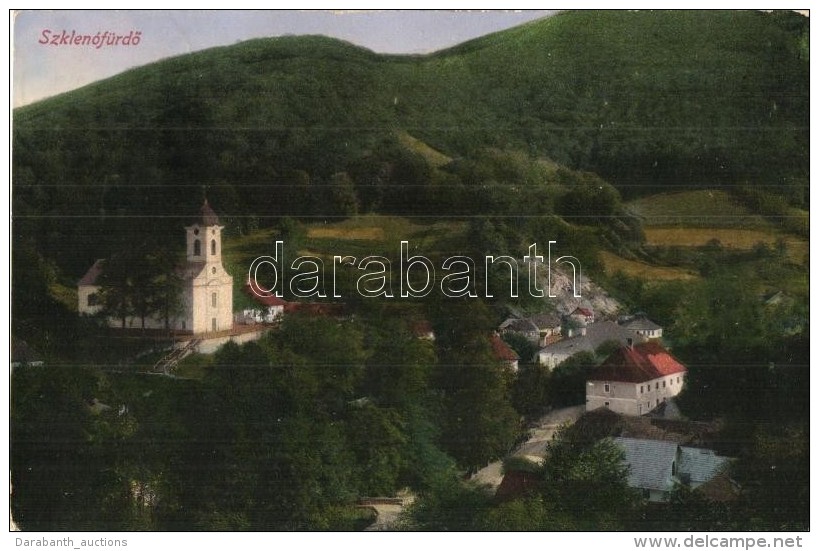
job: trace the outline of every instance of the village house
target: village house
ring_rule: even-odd
[[[184,333],[200,334],[230,330],[233,326],[233,280],[222,265],[222,226],[217,215],[205,200],[201,208],[201,215],[186,228],[186,262],[176,270],[182,281],[181,311],[168,320],[169,329]],[[104,269],[105,260],[97,260],[78,283],[78,310],[80,314],[95,315],[101,310],[99,277]],[[155,315],[145,318],[145,327],[149,329],[166,329],[166,320]],[[126,319],[125,327],[142,327],[142,320],[133,315]],[[109,318],[109,325],[119,327],[122,320]]]
[[[644,316],[636,316],[621,323],[623,327],[637,334],[649,339],[658,339],[662,338],[663,332],[663,328]]]
[[[528,319],[514,318],[509,318],[499,325],[499,332],[504,335],[513,334],[519,335],[525,338],[533,344],[537,344],[539,340],[539,329],[533,322]]]
[[[565,338],[541,348],[537,354],[537,361],[542,365],[552,369],[573,355],[579,352],[594,352],[603,342],[612,341],[624,346],[634,342],[643,342],[645,339],[611,321],[603,321],[578,328]]]
[[[651,411],[662,403],[680,393],[685,380],[686,368],[659,344],[655,340],[639,344],[626,346],[615,351],[599,366],[588,377],[586,389],[586,411],[603,407],[625,415],[642,415]]]
[[[415,338],[417,339],[429,341],[435,341],[435,334],[431,323],[427,320],[416,320],[410,324],[410,331]]]
[[[716,454],[713,450],[684,446],[672,441],[618,437],[613,439],[614,443],[624,451],[624,463],[629,466],[628,482],[631,487],[641,490],[643,498],[651,502],[663,502],[668,501],[675,486],[680,485],[693,489],[698,489],[724,473],[731,459]]]
[[[538,340],[537,344],[542,347],[557,341],[561,338],[562,332],[562,317],[556,313],[541,313],[529,317],[528,320],[537,327],[538,335]]]
[[[241,324],[253,325],[259,323],[264,323],[268,324],[278,322],[287,314],[298,313],[315,316],[330,316],[340,319],[348,317],[344,303],[312,302],[299,302],[289,301],[261,288],[256,281],[251,279],[246,282],[243,288],[244,293],[254,301],[255,305],[244,308],[236,321]]]
[[[519,335],[525,338],[534,345],[542,347],[555,341],[560,339],[561,335],[562,323],[561,317],[555,313],[542,313],[524,318],[511,317],[505,320],[499,327],[499,331],[502,335],[515,334]]]
[[[289,305],[288,301],[269,293],[262,292],[257,283],[252,279],[247,281],[243,289],[244,293],[251,298],[256,304],[253,306],[244,308],[241,314],[237,315],[237,322],[243,324],[250,324],[273,323],[280,320],[284,314],[285,308]]]
[[[594,313],[592,309],[587,307],[578,307],[568,315],[569,317],[574,318],[587,324],[591,324],[595,322],[595,317]]]
[[[499,360],[503,362],[506,367],[514,372],[517,372],[519,368],[519,355],[503,341],[497,333],[492,333],[490,336],[490,340],[494,356]]]

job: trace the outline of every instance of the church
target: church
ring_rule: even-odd
[[[233,279],[222,265],[222,226],[216,213],[205,200],[201,208],[201,216],[185,228],[186,234],[186,260],[176,271],[182,282],[181,311],[169,320],[170,329],[183,333],[202,334],[231,330],[233,326]],[[96,261],[78,283],[78,310],[80,314],[93,315],[98,313],[102,307],[99,300],[100,287],[97,281],[104,268],[104,258]],[[145,318],[145,327],[152,329],[166,329],[165,320],[157,316]],[[126,327],[142,328],[142,320],[136,316],[126,318]],[[109,326],[119,327],[122,321],[118,319],[109,319]]]

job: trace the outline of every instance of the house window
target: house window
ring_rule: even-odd
[[[644,392],[644,387],[642,384],[640,387],[640,393],[643,394]]]
[[[677,379],[677,383],[680,383],[680,378],[678,375]]]
[[[664,379],[663,384],[663,388],[666,388],[666,382]]]
[[[201,245],[200,240],[196,239],[194,242],[193,253],[194,256],[200,256],[201,254]]]
[[[211,255],[214,256],[216,255],[216,241],[215,239],[211,241]]]
[[[98,296],[96,293],[92,293],[88,295],[87,300],[87,304],[89,307],[92,306],[96,306],[98,303]]]
[[[656,401],[655,405],[658,406],[660,402],[659,399],[656,399]]]
[[[212,307],[215,308],[217,305],[217,293],[213,292],[211,298],[212,298],[211,303],[212,303]]]
[[[659,388],[659,382],[656,382],[655,385],[655,390],[658,390]]]
[[[610,392],[610,386],[607,382],[605,385],[604,383],[604,390],[606,393]]]
[[[604,406],[608,408],[610,404],[610,402],[609,401],[605,401],[604,404]]]

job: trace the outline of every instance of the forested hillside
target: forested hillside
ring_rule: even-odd
[[[727,12],[568,12],[426,56],[384,56],[325,37],[288,37],[254,40],[159,62],[14,111],[13,195],[14,235],[36,240],[36,249],[75,275],[94,257],[85,235],[120,237],[130,216],[148,220],[163,233],[178,226],[178,216],[195,210],[204,185],[225,216],[254,217],[263,225],[281,214],[344,216],[352,209],[405,214],[456,213],[472,200],[476,188],[499,182],[457,171],[457,160],[489,147],[556,162],[570,169],[592,171],[611,182],[625,197],[669,189],[747,185],[784,196],[799,208],[807,203],[808,145],[808,19],[793,13]],[[419,161],[417,152],[395,147],[397,136],[410,135],[456,161],[435,174]],[[79,264],[67,265],[66,243]],[[497,215],[493,200],[478,207]],[[519,187],[501,195],[522,193]]]

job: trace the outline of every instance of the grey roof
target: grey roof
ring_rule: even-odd
[[[680,446],[676,442],[656,440],[619,437],[612,440],[623,449],[625,454],[624,462],[630,466],[628,478],[629,485],[637,488],[667,491],[672,490],[675,479],[672,475],[672,464],[677,461],[677,479],[695,488],[709,481],[722,471],[730,460],[724,456],[719,456],[712,450]]]
[[[678,420],[683,419],[682,413],[676,403],[675,398],[669,398],[667,401],[663,402],[657,407],[647,414],[648,417],[673,420]]]
[[[622,327],[611,321],[601,321],[587,326],[585,335],[580,335],[562,340],[542,348],[540,352],[571,355],[584,351],[593,352],[603,343],[610,340],[614,340],[625,346],[630,338],[635,343],[645,342],[646,339]]]
[[[713,450],[688,447],[681,447],[680,462],[679,469],[681,474],[688,475],[690,479],[689,485],[694,488],[709,481],[721,471],[726,466],[729,461],[727,457],[717,455]]]
[[[506,321],[499,327],[503,330],[524,333],[532,332],[537,333],[539,328],[527,319],[511,319]]]
[[[510,325],[518,321],[519,321],[520,318],[512,317],[510,317],[506,319],[498,326],[501,330],[505,329]]]
[[[615,443],[625,451],[625,462],[630,466],[628,480],[630,486],[638,488],[666,491],[671,490],[673,486],[672,475],[672,465],[677,456],[678,444],[670,441],[653,440],[618,437],[614,439]]]
[[[548,329],[558,327],[560,327],[562,323],[561,317],[556,313],[541,313],[529,317],[528,320],[532,322],[538,329]]]
[[[630,321],[623,324],[625,328],[633,331],[642,330],[657,330],[663,328],[647,318],[635,318]]]

